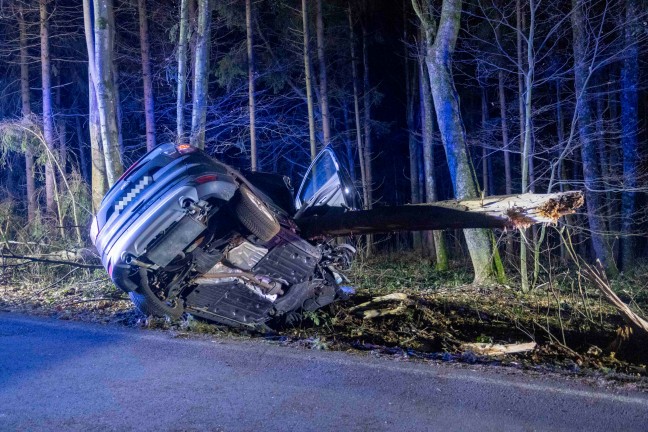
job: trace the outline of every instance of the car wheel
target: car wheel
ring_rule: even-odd
[[[140,271],[141,282],[136,290],[129,292],[129,297],[139,311],[147,316],[166,317],[174,319],[180,318],[184,310],[180,302],[176,301],[173,305],[157,297],[149,287],[146,270],[142,269]]]
[[[246,186],[242,184],[234,198],[234,211],[243,226],[260,239],[264,241],[268,241],[274,237],[280,231],[280,226],[276,218],[264,203]]]

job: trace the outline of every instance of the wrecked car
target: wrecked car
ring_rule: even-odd
[[[185,313],[227,325],[256,327],[295,320],[304,312],[316,310],[350,294],[344,272],[350,265],[357,250],[344,236],[381,232],[459,228],[514,228],[540,222],[554,222],[562,215],[572,213],[584,203],[580,192],[539,195],[528,194],[426,204],[360,209],[359,197],[346,170],[330,147],[324,148],[312,163],[295,194],[288,177],[275,174],[238,171],[190,145],[163,144],[152,150],[129,168],[106,194],[92,223],[91,238],[113,283],[128,294],[135,305],[145,315],[178,318]]]
[[[313,242],[302,238],[296,220],[317,213],[317,208],[339,207],[351,211],[358,207],[357,194],[346,172],[331,149],[325,148],[313,162],[295,195],[288,177],[258,172],[242,173],[209,157],[206,153],[190,145],[163,144],[151,151],[130,167],[106,194],[92,223],[91,237],[114,284],[128,294],[137,308],[146,315],[179,317],[185,312],[227,325],[257,326],[272,319],[289,318],[291,313],[315,310],[349,294],[342,271],[349,266],[356,251],[352,245],[323,238]]]

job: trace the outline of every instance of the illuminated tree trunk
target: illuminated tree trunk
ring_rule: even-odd
[[[577,98],[577,114],[578,130],[581,146],[581,154],[583,165],[583,173],[585,188],[587,210],[592,243],[595,255],[604,265],[608,272],[615,273],[616,271],[610,250],[603,236],[606,231],[606,226],[601,216],[600,212],[604,205],[601,194],[597,192],[597,182],[600,177],[600,171],[595,136],[594,116],[587,86],[587,78],[589,74],[589,64],[587,60],[588,41],[587,36],[587,24],[583,9],[584,5],[583,0],[572,0],[572,12],[571,17],[573,36],[574,68],[575,87]]]
[[[419,62],[420,85],[421,89],[420,95],[422,103],[422,122],[423,160],[424,167],[425,189],[425,203],[435,203],[438,199],[437,192],[435,166],[433,142],[434,118],[434,112],[432,104],[432,98],[430,82],[425,70],[424,51],[423,47]],[[433,245],[428,245],[434,248],[437,270],[448,270],[448,255],[444,236],[442,231],[437,230],[431,232]]]
[[[46,210],[51,215],[56,214],[55,203],[55,181],[54,164],[52,160],[55,151],[54,144],[54,131],[52,107],[51,81],[49,43],[48,2],[48,0],[39,0],[40,22],[41,62],[42,90],[43,124],[43,131],[45,143],[48,149],[47,160],[45,166],[46,198]]]
[[[363,70],[363,120],[364,136],[363,149],[365,168],[365,176],[367,200],[365,206],[369,209],[373,207],[373,185],[372,162],[372,145],[371,112],[371,92],[369,76],[368,39],[366,28],[363,24],[362,29],[362,42]]]
[[[314,160],[317,154],[316,140],[315,135],[315,125],[312,89],[311,67],[309,41],[309,34],[307,0],[302,0],[303,41],[303,50],[304,68],[306,92],[308,116],[309,128],[309,136],[311,160]]]
[[[95,90],[102,145],[106,167],[106,173],[108,186],[112,186],[117,180],[123,171],[123,167],[120,157],[119,133],[117,119],[116,97],[114,85],[113,66],[114,35],[115,27],[112,0],[94,0],[94,23],[89,23],[94,31],[93,40],[94,46],[89,46],[89,58]],[[88,40],[87,28],[86,30],[86,40]],[[92,54],[90,57],[90,49],[92,49]],[[84,0],[85,6],[88,0]]]
[[[632,236],[636,205],[636,194],[639,157],[638,140],[637,136],[638,130],[638,98],[639,76],[639,47],[636,40],[636,34],[641,31],[637,22],[637,18],[640,14],[639,2],[635,0],[625,0],[627,24],[624,29],[625,44],[627,52],[623,64],[621,72],[621,144],[623,155],[623,181],[624,189],[622,194],[621,215],[621,229],[623,234],[621,252],[621,262],[624,269],[629,269],[634,259],[635,253],[634,241]]]
[[[29,75],[26,26],[24,16],[22,2],[18,2],[18,8],[19,39],[20,49],[21,91],[22,113],[23,117],[27,118],[31,117],[29,80]],[[35,187],[34,156],[25,136],[25,163],[27,195],[26,193],[28,216],[28,221],[32,222],[36,215],[37,205]]]
[[[198,25],[196,39],[196,43],[194,65],[193,110],[192,111],[192,125],[190,141],[191,145],[199,148],[204,149],[205,145],[205,135],[206,113],[208,94],[209,72],[210,30],[211,26],[211,6],[209,0],[198,0]]]
[[[355,40],[353,28],[353,22],[351,9],[349,8],[348,12],[350,43],[350,47],[352,74],[354,106],[356,136],[356,145],[359,157],[363,198],[364,203],[368,203],[368,199],[366,177],[362,136],[360,107],[359,100],[358,75],[355,48]]]
[[[138,0],[138,10],[139,20],[140,40],[144,97],[145,124],[146,130],[146,142],[147,150],[152,150],[156,145],[155,123],[154,112],[154,100],[151,74],[150,53],[149,32],[148,28],[146,0]]]
[[[456,199],[476,198],[478,194],[475,174],[468,156],[464,129],[459,106],[458,95],[454,85],[451,60],[453,55],[459,30],[462,4],[462,0],[443,0],[438,30],[427,9],[424,13],[416,0],[411,1],[424,28],[426,45],[426,61],[438,124],[445,150]],[[482,229],[465,229],[464,233],[475,272],[474,283],[482,283],[495,280],[492,263],[498,268],[498,277],[503,278],[498,253],[493,247],[490,233]]]
[[[250,144],[251,168],[252,172],[257,170],[257,153],[256,130],[256,113],[255,90],[255,74],[254,51],[253,41],[252,20],[252,7],[251,0],[246,0],[246,22],[248,74],[248,103],[250,130]]]
[[[184,143],[186,139],[184,128],[184,112],[186,100],[187,78],[187,50],[188,44],[189,16],[189,0],[180,0],[181,5],[180,14],[178,50],[177,56],[178,64],[177,88],[176,111],[176,143]]]
[[[322,0],[317,0],[317,9],[316,26],[317,46],[319,69],[320,103],[322,119],[323,146],[329,145],[331,136],[330,127],[330,119],[328,93],[325,54],[324,29],[322,11]]]

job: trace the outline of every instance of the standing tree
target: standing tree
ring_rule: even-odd
[[[154,103],[153,88],[151,73],[149,33],[146,0],[138,0],[138,7],[142,69],[142,74],[144,94],[145,128],[146,126],[146,144],[147,150],[152,150],[156,144]]]
[[[120,157],[119,133],[117,119],[117,97],[115,93],[114,66],[113,62],[115,22],[112,0],[94,0],[92,7],[89,0],[84,0],[84,19],[89,68],[96,98],[97,115],[99,122],[101,141],[105,161],[107,182],[109,187],[115,183],[123,171],[123,167]]]
[[[598,157],[593,110],[591,104],[589,84],[592,71],[592,62],[597,56],[589,51],[588,23],[585,15],[586,0],[572,0],[572,8],[571,19],[573,35],[574,68],[575,88],[577,100],[576,111],[578,126],[578,134],[580,141],[587,210],[593,248],[595,256],[604,264],[608,272],[615,273],[615,266],[610,249],[603,235],[606,231],[606,225],[600,213],[604,207],[604,203],[598,189],[601,174]]]
[[[49,44],[49,23],[48,0],[39,0],[40,22],[41,64],[42,88],[43,126],[43,133],[46,147],[47,159],[45,166],[46,196],[46,209],[49,214],[55,214],[55,182],[54,163],[53,159],[55,150],[54,145],[54,130],[52,106],[51,79],[51,70]]]
[[[211,4],[209,0],[198,0],[198,25],[196,37],[196,41],[194,65],[194,74],[192,122],[190,142],[193,146],[203,149],[205,148],[205,128],[207,101],[208,97],[209,71],[209,55],[211,35]]]
[[[445,150],[454,191],[456,199],[474,198],[478,196],[477,184],[467,151],[464,127],[459,106],[458,94],[455,88],[452,70],[452,59],[459,31],[462,5],[462,0],[444,0],[439,21],[438,30],[428,3],[421,5],[418,0],[412,0],[412,5],[423,27],[426,51],[425,56],[436,113],[437,120]],[[475,272],[474,283],[481,283],[494,280],[493,259],[499,260],[497,253],[493,250],[490,232],[482,229],[465,229],[464,233]]]
[[[186,99],[187,77],[187,54],[189,26],[189,8],[188,4],[190,0],[180,0],[180,17],[177,56],[178,65],[176,109],[176,142],[181,143],[185,141],[184,121],[184,111]]]
[[[303,33],[303,50],[304,70],[307,104],[309,128],[309,136],[311,160],[314,160],[317,154],[317,150],[315,134],[315,125],[313,101],[310,52],[309,43],[310,45],[307,0],[302,0],[302,11]]]
[[[318,53],[319,72],[320,104],[322,123],[323,146],[329,145],[331,137],[330,124],[329,102],[325,54],[324,29],[322,7],[322,0],[317,0],[316,19],[317,53]]]
[[[17,2],[17,11],[16,15],[18,20],[19,30],[20,58],[20,74],[21,92],[22,114],[25,119],[29,119],[32,115],[30,103],[29,72],[27,34],[23,6],[22,2]],[[26,196],[27,200],[28,221],[32,222],[36,216],[37,206],[35,186],[34,155],[26,136],[23,139],[23,144],[25,148],[25,169],[27,192]]]
[[[248,75],[248,104],[250,128],[250,144],[251,168],[252,172],[257,170],[257,154],[256,131],[256,114],[255,91],[255,75],[254,52],[252,24],[252,0],[245,0],[246,14],[246,32]]]

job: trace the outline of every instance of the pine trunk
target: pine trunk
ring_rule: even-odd
[[[52,106],[51,79],[49,45],[48,0],[39,0],[40,22],[41,62],[42,90],[43,124],[43,131],[45,143],[47,150],[47,157],[45,165],[46,199],[46,212],[52,216],[56,214],[55,193],[55,181],[54,162],[52,159],[55,153],[54,138],[54,130]]]
[[[245,0],[246,10],[246,32],[248,72],[248,103],[250,130],[250,143],[251,171],[257,171],[257,154],[256,131],[256,113],[255,90],[255,74],[254,51],[253,41],[252,18],[252,7],[251,0]]]
[[[621,230],[622,234],[621,263],[624,269],[629,269],[634,259],[635,253],[634,241],[632,236],[633,232],[636,206],[636,196],[638,169],[639,165],[638,132],[638,98],[639,76],[639,48],[636,39],[637,28],[641,26],[637,23],[640,9],[638,0],[625,0],[627,25],[624,30],[626,55],[621,69],[621,144],[623,155],[623,188],[621,210]]]
[[[193,98],[192,121],[190,144],[203,150],[205,147],[205,132],[209,77],[209,57],[211,34],[211,6],[209,0],[198,0],[198,23],[194,63],[194,77]]]
[[[317,38],[317,46],[319,69],[320,106],[322,118],[323,147],[329,144],[331,139],[329,106],[325,54],[324,27],[323,23],[322,0],[317,0],[316,34]]]
[[[148,22],[146,0],[138,0],[138,7],[142,69],[144,96],[145,126],[146,128],[146,142],[147,150],[152,150],[156,145],[155,121],[154,114],[154,99],[151,73],[150,50]]]
[[[27,35],[22,2],[18,2],[18,11],[17,15],[19,27],[20,61],[20,69],[22,114],[24,119],[29,119],[32,113],[30,103],[31,104],[29,82],[29,64],[27,44]],[[32,222],[35,218],[37,209],[35,186],[34,155],[25,137],[25,162],[26,184],[26,195],[28,215],[28,222]]]
[[[303,51],[304,71],[306,91],[308,117],[310,150],[311,160],[314,160],[317,154],[317,150],[315,132],[315,123],[313,101],[313,95],[311,71],[310,46],[310,42],[308,18],[307,0],[302,0],[302,12],[303,34]]]
[[[188,4],[191,0],[180,0],[181,5],[180,12],[179,34],[177,60],[178,64],[177,89],[176,108],[176,143],[184,143],[186,139],[184,128],[184,112],[186,100],[187,78],[187,52],[189,24],[189,8]]]
[[[123,167],[120,157],[119,130],[117,120],[115,85],[113,71],[114,36],[115,26],[112,0],[94,0],[94,63],[93,74],[101,132],[101,138],[106,166],[106,173],[109,188],[115,183],[123,171]]]
[[[592,243],[595,257],[601,261],[608,272],[616,273],[616,269],[608,246],[603,235],[607,230],[606,225],[600,213],[604,206],[603,197],[600,193],[596,192],[599,188],[600,171],[595,136],[594,116],[589,95],[588,82],[590,67],[587,61],[588,38],[587,33],[587,24],[583,9],[585,7],[584,0],[572,0],[572,12],[571,17],[573,36],[574,68],[578,130],[580,141],[587,210]]]

